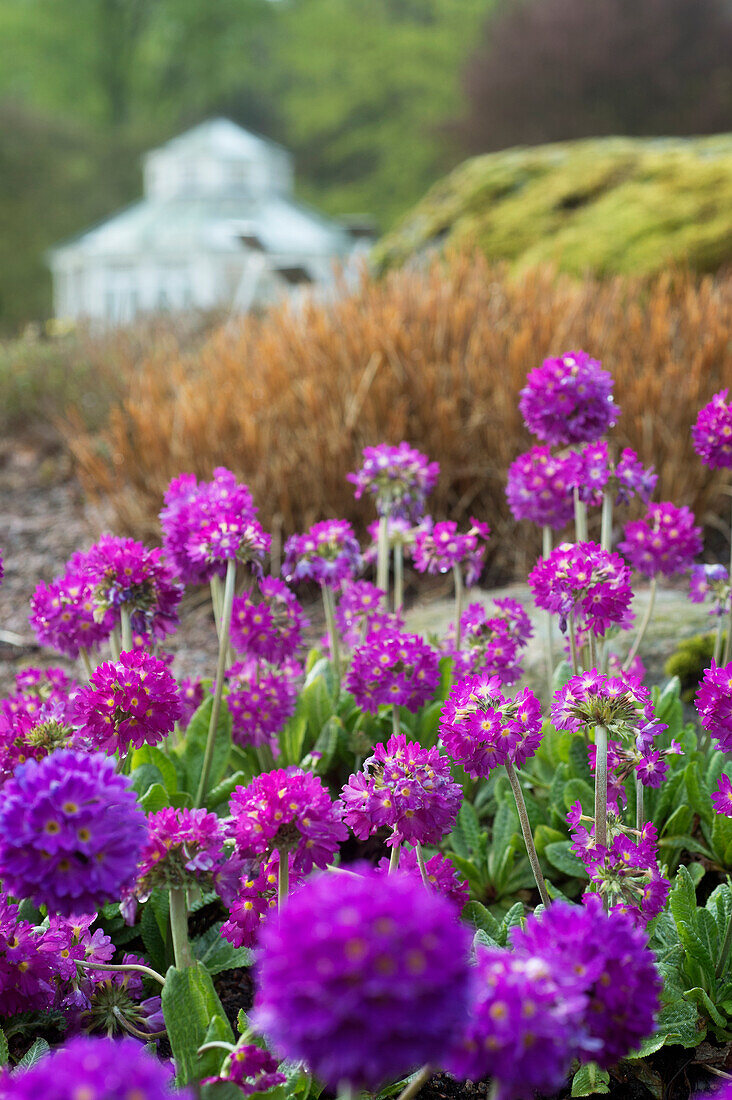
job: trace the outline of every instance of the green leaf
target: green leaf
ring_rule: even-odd
[[[154,813],[168,806],[169,802],[168,792],[164,786],[160,783],[153,783],[139,800],[141,807],[148,813]]]
[[[215,786],[208,794],[206,800],[206,806],[211,810],[229,800],[234,790],[239,786],[247,786],[251,781],[254,775],[248,775],[245,771],[238,770]]]
[[[726,1019],[718,1010],[705,990],[699,987],[696,987],[685,991],[685,996],[688,1000],[697,1004],[713,1023],[722,1028],[726,1027],[727,1023]]]
[[[234,1037],[214,988],[210,975],[199,962],[182,970],[172,967],[167,971],[165,984],[162,991],[162,1006],[166,1027],[177,1069],[176,1083],[181,1086],[201,1077],[198,1049],[205,1041],[214,1017],[218,1016],[224,1023],[223,1029],[218,1023],[216,1029],[221,1029],[226,1041],[233,1043]]]
[[[507,944],[510,931],[515,927],[520,927],[524,918],[524,905],[520,902],[516,902],[508,911],[505,915],[499,926],[497,936],[498,941],[503,947]]]
[[[37,1038],[29,1049],[17,1063],[17,1068],[28,1069],[32,1067],[50,1052],[50,1047],[47,1041],[42,1038]]]
[[[534,833],[534,840],[537,853],[541,859],[544,854],[545,850],[548,845],[554,843],[560,843],[566,840],[566,835],[558,830],[542,824],[537,827]]]
[[[716,860],[725,868],[732,868],[732,854],[730,850],[732,846],[732,819],[724,815],[715,813],[711,834],[708,838]],[[704,829],[705,833],[708,836],[708,830]]]
[[[140,801],[149,788],[154,784],[163,785],[163,775],[157,767],[151,764],[143,764],[131,772],[129,777],[132,788],[137,794]]]
[[[285,725],[279,737],[281,766],[299,765],[304,753],[305,739],[308,726],[307,717],[298,697],[298,703],[294,714]]]
[[[310,766],[318,775],[325,775],[339,754],[340,748],[347,749],[347,735],[341,720],[336,714],[327,719],[316,740],[310,755],[303,762],[304,766]]]
[[[499,923],[496,919],[484,905],[477,901],[471,901],[466,906],[463,912],[463,917],[474,925],[477,929],[485,931],[488,935],[495,939],[499,931]]]
[[[194,940],[191,945],[194,955],[200,963],[205,966],[210,975],[214,975],[234,968],[251,966],[253,962],[253,953],[247,948],[236,948],[221,936],[221,921]]]
[[[657,1028],[653,1035],[645,1040],[633,1058],[644,1058],[655,1052],[667,1043],[688,1048],[696,1047],[706,1036],[706,1027],[700,1019],[696,1004],[680,997],[663,1007],[659,1015]]]
[[[563,796],[562,800],[566,810],[569,810],[575,802],[579,801],[582,807],[583,813],[589,815],[594,815],[594,791],[590,784],[583,780],[575,778],[568,781],[564,787]]]
[[[481,841],[481,829],[477,814],[475,809],[471,802],[463,799],[458,815],[458,821],[466,844],[471,855],[475,853],[479,850]]]
[[[678,871],[674,884],[669,894],[669,907],[677,926],[681,921],[693,928],[697,909],[696,893],[693,881],[687,869],[682,866]]]
[[[689,805],[708,825],[713,822],[714,811],[709,793],[700,774],[700,763],[695,760],[688,764],[684,772],[684,777]]]
[[[444,655],[439,662],[439,671],[440,677],[437,692],[435,698],[438,702],[443,703],[447,698],[450,692],[453,682],[453,669],[454,663],[453,658]]]
[[[209,1021],[202,1045],[215,1042],[233,1042],[233,1033],[229,1023],[223,1012],[214,1014]],[[216,1076],[220,1071],[227,1052],[219,1047],[199,1054],[197,1064],[197,1077]]]
[[[0,1066],[7,1065],[9,1058],[9,1052],[7,1040],[4,1032],[0,1028]]]
[[[169,794],[175,793],[177,789],[177,777],[174,763],[157,747],[145,744],[140,748],[135,750],[132,755],[131,766],[133,770],[144,764],[154,765],[161,774],[164,787]]]
[[[569,751],[569,763],[574,777],[585,780],[587,782],[591,782],[591,772],[589,767],[587,743],[583,737],[579,736],[575,736],[572,740]]]
[[[665,824],[660,834],[662,838],[667,835],[672,835],[687,834],[690,830],[693,818],[693,810],[689,805],[681,804],[674,811],[667,819]]]
[[[571,1097],[584,1097],[597,1094],[609,1094],[609,1073],[599,1068],[596,1063],[591,1062],[581,1066],[572,1079]]]
[[[334,715],[334,708],[333,701],[328,691],[325,680],[322,674],[317,674],[304,688],[301,694],[303,712],[313,740],[318,738],[326,723]]]
[[[200,780],[213,704],[213,697],[209,697],[201,705],[194,714],[188,727],[183,745],[179,750],[185,769],[186,779],[186,791],[195,796]],[[210,789],[221,781],[226,771],[231,751],[231,742],[232,719],[226,703],[222,700],[214,741],[214,746],[208,784]]]
[[[570,877],[587,879],[587,873],[582,862],[571,850],[571,841],[562,841],[547,845],[544,852],[545,857],[553,867]]]

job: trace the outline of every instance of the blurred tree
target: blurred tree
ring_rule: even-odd
[[[468,152],[484,152],[516,145],[612,134],[644,136],[705,134],[728,129],[732,120],[732,6],[728,0],[510,0],[485,26],[483,42],[466,66],[464,82],[470,109],[457,127]]]

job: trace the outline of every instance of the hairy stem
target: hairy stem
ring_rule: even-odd
[[[394,609],[397,613],[401,612],[403,605],[404,579],[404,557],[403,544],[397,541],[394,546],[393,555],[394,585]]]
[[[554,669],[553,648],[553,627],[551,611],[544,611],[545,652],[548,698],[551,699],[552,694]],[[552,530],[550,526],[544,525],[542,535],[542,555],[545,560],[552,553]]]
[[[644,815],[644,786],[641,781],[640,777],[636,777],[636,827],[638,831],[642,830],[645,822]]]
[[[153,969],[145,965],[129,963],[127,964],[113,964],[94,961],[79,960],[75,960],[76,965],[85,969],[108,971],[118,971],[120,972],[131,971],[139,972],[157,981],[161,986],[165,985],[165,978]]]
[[[279,849],[278,880],[278,895],[277,900],[278,910],[282,908],[287,898],[289,891],[289,863],[288,852],[283,849]]]
[[[461,628],[461,620],[463,605],[463,600],[464,588],[461,568],[459,564],[454,564],[453,569],[455,592],[456,645],[458,652],[461,648],[462,635]]]
[[[204,802],[208,787],[223,692],[235,584],[236,570],[236,559],[229,559],[227,567],[219,644],[215,687],[206,745],[200,779],[195,802],[195,807],[200,807]]]
[[[386,515],[382,515],[379,520],[377,543],[377,574],[376,581],[377,587],[385,593],[384,600],[384,610],[388,610],[389,556],[388,519]]]
[[[527,853],[531,867],[543,905],[548,908],[551,904],[543,874],[540,865],[534,842],[525,802],[519,780],[512,763],[506,762],[505,767],[513,791]]]
[[[575,633],[574,612],[571,611],[568,620],[568,626],[573,674],[578,675],[580,670],[577,649]]]
[[[613,505],[612,495],[606,490],[603,494],[601,524],[601,548],[610,553],[612,538],[612,527]]]
[[[341,671],[339,638],[336,625],[335,614],[335,606],[332,589],[327,585],[323,585],[321,590],[333,666],[336,677],[340,685],[340,675]]]
[[[112,661],[116,663],[119,659],[121,646],[120,645],[120,638],[119,631],[116,627],[111,630],[109,640],[110,650]]]
[[[392,848],[390,858],[388,873],[390,874],[397,870],[399,866],[400,856],[400,842],[396,842]]]
[[[397,1100],[412,1100],[426,1083],[428,1082],[432,1075],[432,1069],[429,1064],[425,1064],[414,1076],[410,1082],[404,1088],[397,1098]]]
[[[576,486],[573,493],[574,497],[575,529],[576,542],[583,542],[587,541],[587,512],[585,503],[580,500],[578,488]]]
[[[179,888],[174,888],[169,890],[170,904],[170,921],[176,969],[182,969],[194,964],[188,934],[188,916],[186,890]]]
[[[121,606],[120,611],[121,637],[121,650],[127,652],[131,652],[133,648],[133,641],[130,610],[125,606]]]
[[[393,734],[397,737],[401,731],[400,723],[399,710],[398,704],[392,704],[392,718]]]
[[[418,840],[415,844],[415,848],[418,865],[423,883],[426,888],[429,889],[429,879],[421,843]]]
[[[657,589],[657,578],[653,576],[649,590],[649,596],[647,608],[637,634],[627,658],[623,666],[623,671],[628,671],[638,651],[648,626],[651,620],[654,607]]]
[[[607,842],[607,731],[604,726],[597,724],[595,728],[596,761],[595,776],[595,845],[606,846]]]

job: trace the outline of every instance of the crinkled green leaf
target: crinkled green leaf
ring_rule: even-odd
[[[29,1049],[17,1062],[17,1068],[28,1069],[33,1066],[49,1053],[50,1047],[47,1041],[42,1038],[37,1038]]]
[[[593,1062],[581,1066],[572,1079],[571,1097],[584,1097],[592,1095],[609,1093],[609,1073],[598,1066]]]
[[[185,767],[186,781],[186,789],[189,794],[196,795],[201,775],[214,697],[210,696],[196,710],[187,729],[184,742],[174,750],[179,753]],[[222,700],[214,740],[214,746],[208,784],[209,790],[217,785],[222,779],[226,771],[231,751],[231,742],[232,719],[225,700]]]
[[[233,1044],[234,1037],[208,972],[199,962],[180,970],[172,966],[167,972],[161,996],[164,1019],[177,1069],[176,1083],[183,1085],[207,1075],[208,1064],[213,1062],[215,1074],[223,1056],[223,1051],[214,1051],[215,1059],[200,1058],[197,1053],[199,1048],[207,1039],[211,1026],[216,1032],[216,1037]]]
[[[587,872],[582,862],[571,850],[571,842],[564,840],[547,845],[544,851],[544,855],[551,865],[564,874],[570,877],[587,878]]]
[[[156,767],[161,774],[163,785],[169,794],[173,794],[177,789],[177,778],[175,765],[171,759],[157,747],[145,744],[141,748],[134,750],[131,761],[131,766],[133,770],[144,764],[150,764]]]
[[[226,970],[251,966],[253,962],[253,953],[246,947],[237,948],[221,936],[221,921],[195,939],[191,944],[194,956],[203,964],[211,975],[215,975]]]

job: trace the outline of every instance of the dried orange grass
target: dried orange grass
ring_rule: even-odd
[[[478,257],[455,255],[422,271],[404,270],[378,280],[364,276],[359,287],[329,304],[308,304],[297,313],[285,307],[220,328],[196,353],[187,357],[163,347],[129,375],[127,395],[113,410],[106,430],[94,437],[70,431],[69,440],[87,492],[108,497],[120,528],[154,539],[157,515],[168,480],[183,470],[208,478],[214,465],[227,465],[250,485],[265,523],[288,534],[326,516],[346,516],[359,525],[372,518],[368,504],[354,502],[345,474],[356,467],[364,445],[405,439],[441,463],[440,483],[429,504],[434,515],[462,520],[472,514],[491,523],[494,577],[522,573],[538,548],[529,523],[515,527],[503,496],[507,467],[517,454],[531,445],[516,406],[527,372],[549,355],[580,347],[601,359],[614,375],[621,417],[613,439],[636,449],[646,463],[654,462],[660,475],[657,497],[691,505],[700,517],[719,505],[720,478],[703,467],[691,448],[690,426],[700,405],[732,380],[732,277],[699,278],[676,271],[645,282],[623,278],[579,283],[541,269],[516,279]]]

